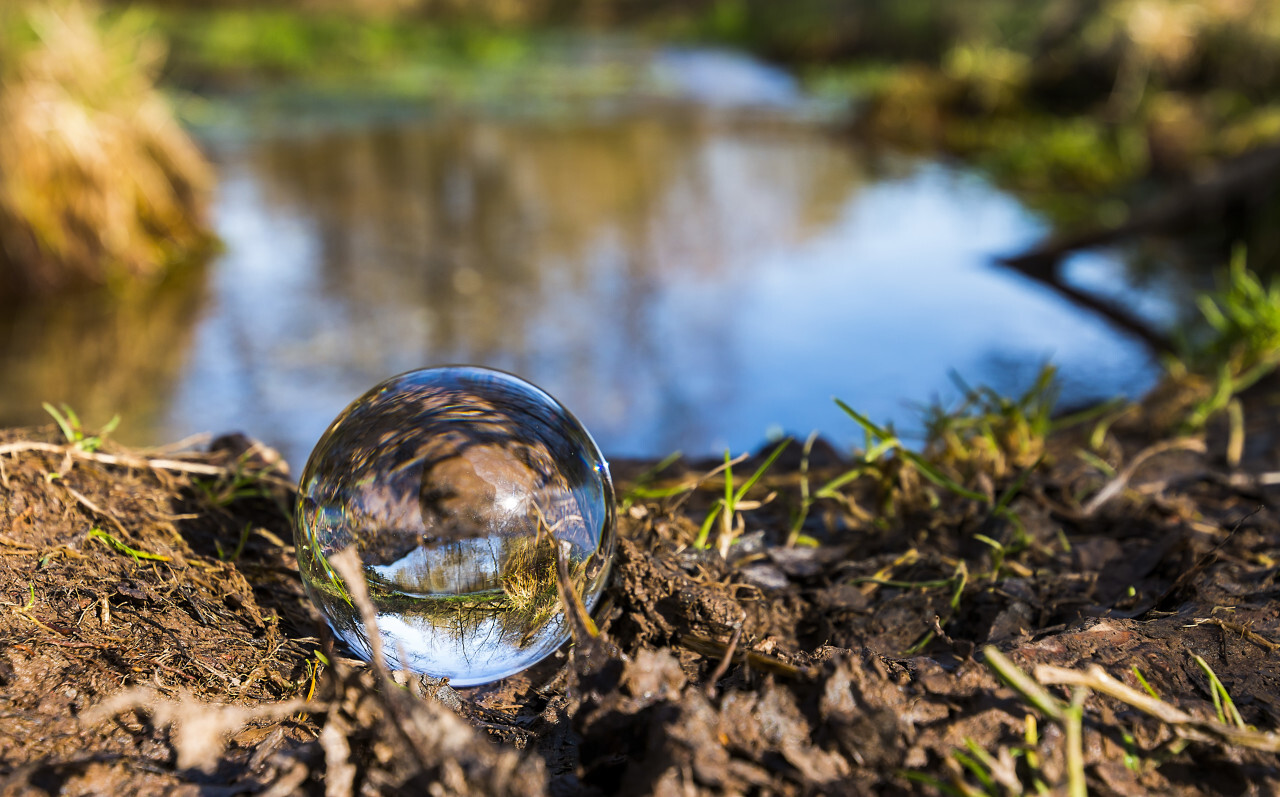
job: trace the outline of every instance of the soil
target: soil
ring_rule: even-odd
[[[397,674],[401,689],[335,645],[300,587],[291,541],[292,484],[274,452],[234,435],[198,453],[75,448],[55,428],[0,431],[0,794],[554,794],[1069,793],[1079,777],[1094,794],[1280,794],[1280,582],[1280,472],[1274,406],[1280,392],[1271,384],[1246,396],[1243,456],[1231,467],[1225,430],[1175,439],[1160,420],[1172,399],[1158,396],[1116,421],[1100,440],[1092,422],[1053,435],[1031,465],[948,465],[981,500],[936,486],[899,456],[813,501],[793,543],[787,543],[805,493],[851,469],[853,461],[818,441],[807,458],[791,445],[750,494],[726,554],[692,545],[725,485],[714,464],[679,462],[651,475],[652,463],[617,463],[620,541],[609,588],[595,615],[599,636],[580,622],[575,642],[531,670],[491,686],[463,689]],[[996,670],[1005,659],[1043,687],[1012,687]],[[1202,663],[1221,681],[1239,713],[1238,723],[1216,692]],[[739,485],[761,459],[735,465]],[[1131,691],[1107,691],[1105,674]]]

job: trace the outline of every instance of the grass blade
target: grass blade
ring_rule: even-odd
[[[835,403],[848,415],[865,430],[879,441],[894,437],[890,431],[878,426],[865,416],[859,413],[839,398],[835,398]]]
[[[1063,713],[1063,725],[1065,740],[1065,762],[1067,773],[1067,797],[1087,797],[1087,791],[1082,744],[1083,701],[1088,691],[1078,686],[1074,691],[1072,702]]]
[[[1201,656],[1196,653],[1193,657],[1197,664],[1210,682],[1210,690],[1219,721],[1224,724],[1230,724],[1242,729],[1247,728],[1229,693],[1215,673]]]
[[[996,784],[994,780],[980,762],[958,750],[954,750],[951,755],[954,759],[977,778],[986,794],[996,794]]]
[[[935,466],[916,453],[905,449],[900,449],[901,455],[919,469],[922,475],[932,483],[957,495],[985,504],[990,502],[989,498],[985,495],[964,487],[953,479],[943,473]]]
[[[732,494],[732,501],[735,506],[759,480],[787,446],[793,441],[788,437],[779,443],[753,474],[737,491]],[[726,492],[731,488],[731,479],[726,480]]]
[[[98,528],[92,528],[88,534],[89,538],[98,540],[119,552],[127,554],[136,560],[170,561],[170,556],[155,554],[130,547],[110,534]]]
[[[1160,700],[1159,695],[1145,678],[1138,667],[1135,664],[1132,668],[1133,673],[1140,684],[1149,695],[1156,700]]]
[[[1043,453],[1032,465],[1021,470],[1019,474],[1000,496],[992,510],[993,515],[1000,515],[1024,487],[1031,473],[1043,463],[1045,457]]]
[[[713,508],[708,514],[703,523],[694,544],[697,549],[706,549],[710,530],[719,514],[724,508],[723,502],[718,500]]]
[[[838,489],[848,483],[857,479],[865,473],[864,467],[860,466],[852,469],[832,479],[821,486],[814,494],[816,498],[822,498],[833,497]]]
[[[51,415],[62,432],[67,443],[72,444],[76,443],[79,438],[73,425],[67,417],[51,404],[47,402],[43,402],[41,407],[50,415]],[[74,415],[69,408],[64,406],[70,415]]]
[[[993,646],[987,646],[984,650],[984,655],[987,665],[1003,680],[1029,703],[1053,720],[1062,721],[1064,717],[1066,708],[1061,702],[1054,698],[1041,686],[1026,673],[1015,665],[997,649]]]

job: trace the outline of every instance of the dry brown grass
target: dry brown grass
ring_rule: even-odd
[[[137,18],[127,14],[108,18],[86,2],[71,0],[51,4],[21,3],[0,11],[0,285],[5,297],[48,293],[88,285],[115,285],[138,278],[154,277],[206,250],[213,239],[203,215],[212,172],[199,151],[175,119],[154,83],[165,50]]]

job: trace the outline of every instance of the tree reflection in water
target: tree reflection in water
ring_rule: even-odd
[[[109,411],[124,414],[121,439],[160,444],[199,431],[242,430],[278,447],[295,466],[349,397],[389,374],[434,363],[478,362],[526,375],[571,404],[611,455],[660,457],[677,449],[701,455],[759,445],[772,426],[803,435],[816,428],[842,444],[857,436],[829,399],[837,394],[872,417],[910,427],[918,416],[904,402],[949,396],[951,370],[1004,392],[1020,393],[1050,356],[1059,367],[1069,404],[1143,389],[1156,371],[1141,344],[1009,273],[991,268],[991,259],[1040,238],[1042,227],[1016,201],[961,170],[870,154],[798,120],[656,105],[626,112],[535,119],[487,113],[388,125],[336,124],[219,145],[218,229],[228,249],[212,266],[202,302],[158,306],[150,317],[179,319],[173,335],[124,336],[98,360],[59,352],[96,352],[111,337],[77,327],[73,337],[36,319],[19,325],[26,340],[0,340],[5,406],[29,409],[10,423],[41,421],[40,401],[66,401],[80,409],[112,389]],[[1132,293],[1118,257],[1099,253],[1090,265],[1124,302]]]
[[[295,461],[335,410],[332,397],[400,370],[432,363],[479,362],[531,376],[574,405],[597,435],[623,449],[677,447],[706,436],[705,412],[740,391],[730,333],[738,280],[749,281],[753,253],[805,240],[833,224],[850,190],[861,181],[861,163],[842,148],[796,125],[744,130],[695,115],[611,117],[597,120],[449,120],[388,128],[343,130],[265,141],[223,155],[224,207],[253,246],[275,245],[285,262],[232,251],[224,260],[227,310],[244,302],[235,319],[216,333],[240,348],[234,378],[215,389],[255,397],[274,430],[297,441],[288,453]],[[673,303],[673,284],[715,296],[692,313]],[[211,397],[191,385],[176,411],[217,413]],[[267,301],[288,294],[291,302]]]

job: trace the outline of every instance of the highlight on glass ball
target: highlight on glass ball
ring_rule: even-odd
[[[366,661],[372,656],[368,637],[344,582],[327,558],[352,547],[362,564],[387,666],[447,678],[457,687],[491,682],[523,670],[554,652],[570,636],[558,585],[558,560],[562,560],[571,585],[589,611],[604,588],[614,547],[614,495],[607,464],[583,425],[549,394],[514,375],[481,367],[451,366],[412,371],[384,381],[351,404],[330,426],[314,449],[301,476],[295,524],[297,559],[304,586],[338,637]]]

